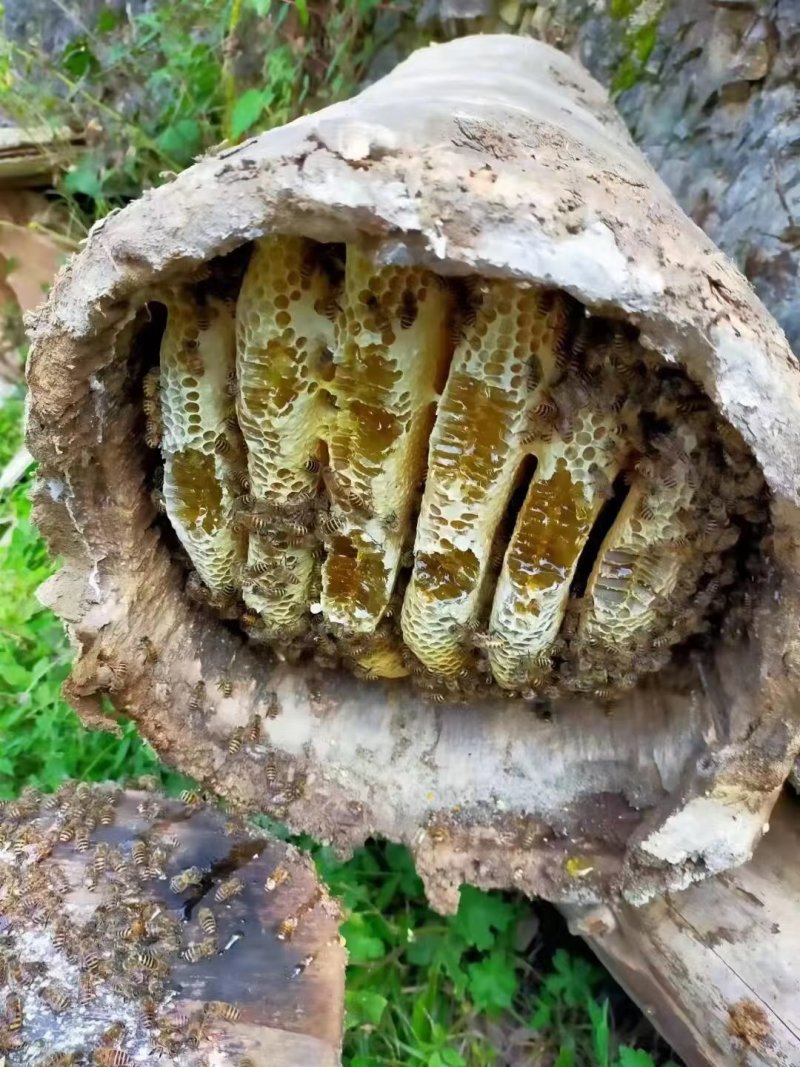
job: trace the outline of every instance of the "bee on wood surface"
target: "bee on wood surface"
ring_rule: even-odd
[[[201,908],[198,913],[198,920],[203,931],[209,938],[216,936],[217,926],[215,917],[210,908]]]
[[[221,883],[217,888],[214,899],[218,902],[225,902],[232,899],[244,890],[244,884],[238,876],[232,876]]]
[[[134,952],[134,958],[145,970],[154,971],[159,971],[162,967],[162,963],[155,953],[148,949],[139,949]]]
[[[270,752],[267,757],[265,768],[265,775],[268,786],[273,786],[277,778],[277,763],[275,757],[274,752]]]
[[[239,727],[234,730],[229,739],[227,745],[227,750],[229,755],[234,755],[238,754],[242,747],[245,737],[246,731],[246,727]]]
[[[180,894],[190,887],[201,884],[203,875],[201,869],[197,866],[190,866],[171,878],[170,883],[170,888],[173,893]]]
[[[158,661],[159,657],[158,651],[152,641],[148,636],[144,635],[138,640],[138,647],[142,650],[145,663],[154,663]]]
[[[6,1027],[11,1034],[17,1034],[22,1028],[24,1020],[22,1002],[21,997],[15,993],[9,993],[6,997],[5,1009],[6,1011]]]
[[[183,790],[180,794],[179,799],[185,804],[192,807],[198,806],[202,804],[202,797],[196,791],[190,790]]]
[[[265,882],[264,888],[266,892],[271,892],[287,881],[289,877],[289,873],[286,867],[279,865],[270,873]]]
[[[188,704],[188,708],[191,713],[198,713],[203,710],[206,692],[206,683],[201,680],[194,685],[190,699]]]
[[[297,916],[286,916],[278,925],[276,929],[276,938],[281,941],[288,941],[292,939],[299,923]]]
[[[201,941],[192,943],[183,951],[183,958],[190,963],[196,963],[203,959],[213,957],[217,952],[217,946],[216,939],[205,939]]]
[[[93,1053],[92,1062],[96,1067],[138,1067],[137,1062],[129,1055],[119,1048],[102,1047],[98,1049]]]
[[[224,1001],[210,1001],[205,1004],[205,1012],[212,1017],[231,1022],[237,1021],[240,1017],[241,1012],[238,1006]]]

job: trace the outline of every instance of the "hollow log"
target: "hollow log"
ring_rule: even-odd
[[[719,1064],[745,1064],[749,1067],[785,1067],[800,1062],[800,984],[795,965],[800,947],[797,916],[800,905],[800,875],[791,860],[800,845],[800,807],[794,797],[785,796],[771,815],[770,831],[748,864],[680,892],[660,897],[638,909],[621,902],[609,907],[565,907],[572,931],[582,934],[598,956],[689,1067],[715,1067]]]
[[[165,798],[144,781],[131,788],[68,782],[50,797],[29,789],[0,811],[0,1058],[9,1064],[61,1065],[82,1063],[120,1067],[156,1062],[162,1057],[180,1067],[206,1065],[338,1065],[342,1030],[345,954],[338,931],[340,911],[316,876],[311,860],[292,847],[255,830],[243,819],[208,806],[194,793],[179,801]]]
[[[134,720],[161,756],[238,806],[272,813],[346,851],[375,833],[410,844],[434,907],[453,910],[461,883],[515,888],[556,901],[643,899],[739,864],[751,855],[798,749],[800,373],[782,334],[741,276],[684,215],[633,145],[604,93],[575,62],[542,44],[500,35],[422,50],[354,99],[214,154],[97,226],[31,322],[29,448],[40,463],[35,515],[62,567],[41,596],[65,620],[77,652],[67,694],[86,721],[105,724],[103,700]]]

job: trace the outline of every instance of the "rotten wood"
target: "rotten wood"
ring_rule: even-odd
[[[31,187],[52,185],[55,174],[65,169],[68,164],[74,161],[85,142],[84,137],[66,128],[57,129],[47,126],[28,128],[9,126],[0,126],[0,186]]]
[[[209,806],[192,793],[179,802],[147,789],[67,782],[50,798],[29,790],[0,810],[0,1049],[10,1066],[45,1063],[49,1054],[74,1054],[74,1062],[101,1063],[117,1050],[119,1067],[156,1062],[160,1055],[183,1067],[212,1063],[223,1065],[333,1065],[339,1063],[342,1030],[345,952],[338,931],[341,913],[317,878],[310,858],[255,829],[242,818]],[[19,1004],[21,1026],[11,1025]]]
[[[796,968],[800,949],[800,870],[794,860],[800,849],[800,801],[786,794],[772,812],[770,830],[749,864],[680,892],[660,897],[639,909],[623,903],[597,908],[564,907],[574,933],[582,934],[597,955],[689,1067],[718,1067],[721,1063],[746,1067],[792,1067],[800,1062],[800,976]]]

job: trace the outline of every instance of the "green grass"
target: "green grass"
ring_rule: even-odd
[[[45,57],[32,41],[24,47],[0,41],[0,82],[20,124],[67,124],[90,131],[90,149],[63,177],[59,189],[77,231],[193,160],[194,155],[223,140],[232,141],[352,93],[381,45],[382,16],[391,5],[395,25],[412,26],[417,0],[388,4],[383,0],[293,0],[184,0],[132,18],[105,8],[59,56]],[[386,842],[372,842],[346,863],[309,839],[300,840],[348,911],[343,931],[348,947],[345,1060],[347,1067],[511,1067],[649,1067],[666,1062],[653,1036],[596,965],[566,948],[566,935],[553,936],[554,914],[517,897],[464,888],[457,916],[440,917],[428,908],[408,850]],[[122,737],[85,730],[60,695],[71,654],[60,622],[36,601],[36,589],[55,569],[31,521],[30,473],[0,500],[0,799],[16,795],[26,784],[52,791],[65,776],[96,781],[155,774],[170,792],[186,781],[162,765],[131,724],[121,723]],[[0,471],[21,442],[22,391],[0,405]],[[232,59],[241,40],[256,32],[264,43],[262,67],[243,78]],[[120,109],[128,84],[137,87]],[[260,819],[283,837],[288,831]]]

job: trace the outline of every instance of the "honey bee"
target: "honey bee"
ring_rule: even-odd
[[[119,1048],[102,1047],[94,1051],[92,1059],[92,1063],[97,1067],[137,1067],[136,1061],[129,1055]]]
[[[304,957],[301,960],[293,969],[291,973],[291,978],[297,978],[308,968],[315,958],[315,954],[309,954]]]
[[[149,1028],[154,1029],[157,1024],[157,1005],[155,1000],[151,997],[147,997],[141,1001],[140,1008],[144,1021]]]
[[[265,882],[264,888],[266,892],[271,892],[288,880],[289,876],[288,870],[283,866],[279,865],[270,873]]]
[[[237,1021],[240,1017],[240,1010],[238,1006],[222,1001],[210,1001],[205,1004],[205,1012],[212,1017],[231,1022]]]
[[[265,776],[268,786],[273,786],[277,778],[277,765],[274,753],[270,752],[267,757],[265,768]]]
[[[81,960],[82,967],[90,974],[94,975],[99,971],[103,963],[103,958],[99,953],[91,949],[83,953]]]
[[[53,942],[56,948],[62,951],[65,949],[69,940],[70,930],[65,919],[60,919],[56,921],[53,931]]]
[[[142,650],[145,663],[154,663],[158,661],[159,657],[158,651],[152,641],[148,636],[144,635],[139,639],[138,646]]]
[[[140,868],[147,866],[148,854],[146,843],[140,840],[136,840],[133,845],[131,852],[132,859],[135,867]]]
[[[416,296],[411,290],[404,290],[401,300],[400,323],[401,329],[409,329],[416,320],[418,313],[418,304]]]
[[[180,794],[179,799],[185,804],[191,806],[198,806],[202,804],[202,798],[196,791],[190,790],[183,790]]]
[[[437,823],[431,823],[428,827],[427,833],[431,841],[437,844],[441,844],[448,840],[449,836],[449,831],[444,825]]]
[[[146,924],[141,915],[135,917],[127,927],[123,931],[122,935],[124,939],[137,941],[145,937],[147,930]]]
[[[90,1003],[96,996],[96,987],[97,983],[93,977],[87,974],[81,974],[79,981],[78,1004],[83,1007]]]
[[[183,892],[191,886],[200,885],[202,881],[202,870],[197,866],[191,866],[181,871],[170,880],[170,888],[173,893],[178,894]]]
[[[319,474],[321,470],[321,464],[318,458],[314,456],[310,456],[303,465],[304,469],[309,473],[313,475]]]
[[[134,957],[139,964],[147,970],[152,971],[156,971],[161,969],[161,963],[155,953],[148,949],[139,949],[134,953]]]
[[[292,939],[299,923],[297,916],[286,916],[278,925],[276,929],[276,938],[281,941],[288,941]]]
[[[216,936],[217,928],[215,917],[210,908],[200,908],[198,915],[198,919],[203,932],[210,938]]]
[[[263,713],[265,718],[269,720],[277,718],[280,712],[280,706],[277,695],[277,694],[273,692],[268,695],[266,706]]]
[[[217,455],[224,455],[230,452],[231,448],[231,444],[227,434],[223,433],[218,434],[214,441],[214,450]]]
[[[260,741],[262,734],[262,724],[258,714],[253,714],[250,718],[246,730],[246,739],[248,743],[256,744]]]
[[[146,399],[153,399],[158,395],[160,388],[160,369],[156,367],[150,370],[144,375],[143,382],[143,393]]]
[[[11,1034],[16,1034],[22,1029],[23,1021],[23,1012],[22,1001],[19,995],[15,993],[9,993],[6,998],[6,1027]]]
[[[197,339],[190,339],[185,342],[182,353],[183,361],[185,365],[191,374],[198,378],[203,376],[205,368],[202,355],[199,350],[199,343]]]
[[[206,685],[204,681],[200,680],[194,685],[188,705],[188,708],[191,713],[197,713],[203,710],[203,706],[206,692]]]
[[[233,692],[233,683],[230,677],[227,673],[223,673],[219,678],[217,682],[217,688],[225,698],[230,698]]]
[[[146,446],[151,449],[156,449],[161,446],[162,436],[162,429],[160,421],[153,419],[146,419],[144,439]]]
[[[290,802],[295,801],[303,797],[305,793],[306,781],[306,776],[303,774],[298,774],[290,783],[287,790],[287,798]]]
[[[231,735],[228,741],[227,748],[229,755],[236,755],[241,750],[245,737],[246,731],[246,727],[237,727]]]
[[[240,894],[244,888],[244,884],[238,876],[232,876],[220,884],[216,890],[214,899],[218,902],[225,902]]]
[[[110,826],[114,821],[115,816],[113,803],[106,803],[108,804],[101,807],[98,815],[100,826]]]
[[[182,955],[185,960],[190,963],[198,962],[203,959],[211,957],[217,953],[217,945],[215,939],[205,939],[199,942],[193,942],[185,949]]]

